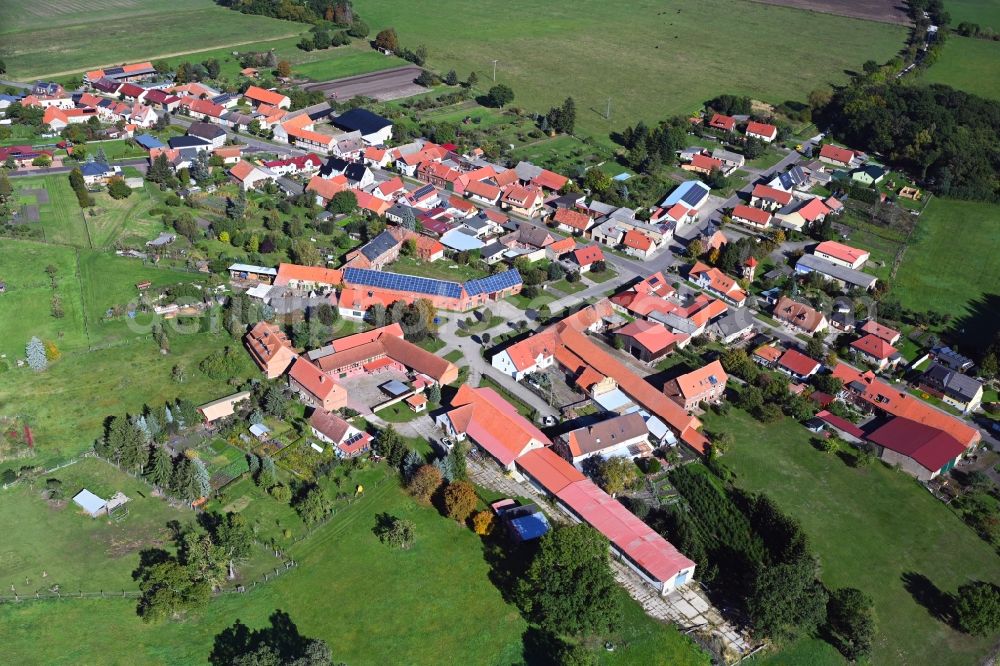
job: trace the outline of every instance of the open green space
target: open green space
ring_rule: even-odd
[[[167,56],[224,47],[229,48],[255,41],[294,36],[304,31],[303,24],[236,12],[203,0],[183,0],[177,3],[160,3],[149,0],[102,1],[96,3],[16,0],[4,4],[3,15],[24,16],[24,20],[5,23],[4,54],[9,76],[19,79],[60,76],[106,65],[138,60],[153,60]],[[41,19],[50,15],[58,17],[55,23]]]
[[[94,247],[109,247],[120,241],[128,246],[141,247],[147,241],[156,237],[163,228],[161,218],[152,216],[151,211],[160,204],[159,200],[153,193],[160,194],[152,184],[146,183],[143,187],[134,189],[131,195],[124,199],[116,200],[105,192],[93,193],[95,203],[93,215],[88,208],[86,217],[91,239]]]
[[[136,412],[145,404],[156,404],[182,397],[198,404],[232,393],[234,388],[224,381],[211,379],[198,369],[198,364],[212,352],[237,343],[224,332],[218,335],[208,333],[170,334],[171,353],[161,355],[150,336],[134,337],[122,344],[92,351],[67,353],[44,372],[36,373],[26,367],[6,371],[0,384],[0,414],[15,414],[24,416],[34,431],[36,456],[30,461],[34,464],[45,465],[75,456],[88,449],[102,432],[104,418],[110,415]],[[185,370],[185,381],[179,384],[170,378],[175,365]],[[0,309],[0,328],[8,320]],[[23,342],[18,342],[20,353],[23,357]]]
[[[872,664],[954,665],[978,662],[989,650],[993,640],[962,635],[934,617],[906,587],[925,577],[941,592],[951,593],[969,579],[1000,581],[1000,562],[995,552],[943,504],[905,474],[876,463],[866,468],[853,468],[836,455],[821,452],[810,444],[811,432],[788,418],[774,424],[761,424],[742,411],[732,408],[724,418],[709,412],[704,418],[707,430],[732,432],[736,442],[723,461],[736,473],[736,485],[747,490],[764,492],[773,498],[781,509],[801,523],[821,561],[822,581],[829,587],[854,586],[873,596],[880,629]],[[805,640],[790,648],[792,657],[779,655],[773,663],[829,663],[832,649],[818,641]]]
[[[920,77],[920,82],[945,84],[961,90],[995,100],[1000,100],[1000,42],[950,35],[944,44],[939,57]]]
[[[972,304],[988,294],[996,295],[1000,277],[1000,206],[988,203],[934,198],[919,219],[913,241],[907,249],[893,285],[893,292],[898,295],[904,307],[919,311],[935,311],[960,316],[970,313]],[[994,330],[997,314],[994,310]]]
[[[1000,30],[1000,0],[945,0],[945,8],[950,15],[950,22],[953,27],[965,21],[975,23],[983,27],[990,27],[995,31]]]
[[[356,48],[344,47],[328,50],[324,59],[301,63],[293,65],[293,73],[298,76],[320,81],[333,79],[367,73],[399,66],[406,63],[394,57],[387,56],[372,50],[365,43],[362,51]]]
[[[15,663],[73,661],[77,663],[203,663],[208,657],[214,635],[238,619],[252,627],[266,626],[268,616],[278,609],[288,612],[303,634],[328,641],[336,659],[353,664],[399,663],[439,664],[444,656],[452,664],[522,664],[522,635],[527,627],[517,609],[506,603],[491,582],[480,539],[467,528],[441,517],[435,509],[416,505],[390,480],[367,491],[364,499],[338,512],[328,524],[288,551],[298,564],[296,569],[244,595],[226,595],[183,620],[144,625],[135,615],[133,600],[41,602],[0,607],[0,624],[4,625],[6,658]],[[595,656],[604,664],[669,663],[681,666],[707,663],[707,658],[673,628],[665,627],[646,617],[635,603],[625,599],[616,651],[609,653],[594,645]],[[376,515],[383,512],[407,518],[416,524],[416,544],[408,551],[391,551],[372,535]],[[102,631],[95,631],[87,618],[101,617]]]
[[[380,410],[373,414],[389,423],[407,423],[418,418],[422,415],[413,411],[405,402],[401,402]]]
[[[19,202],[29,205],[38,205],[39,221],[30,223],[40,225],[43,231],[44,238],[47,242],[74,245],[80,247],[89,247],[90,243],[81,208],[69,183],[68,175],[39,176],[11,179],[12,184],[18,192]],[[48,203],[39,203],[37,195],[28,195],[22,190],[45,190],[48,195]]]
[[[903,27],[750,2],[682,0],[666,6],[655,0],[641,0],[624,4],[589,0],[540,4],[526,0],[474,3],[452,0],[436,3],[432,12],[423,3],[386,3],[375,0],[359,0],[354,4],[374,32],[393,25],[405,47],[427,46],[429,66],[442,73],[454,68],[464,80],[471,68],[477,72],[481,91],[492,85],[492,60],[498,59],[496,81],[511,85],[517,96],[513,104],[540,112],[572,95],[578,104],[578,129],[601,136],[641,119],[652,122],[673,114],[694,112],[708,99],[722,93],[745,94],[774,103],[800,98],[820,85],[847,81],[845,70],[855,69],[868,59],[884,62],[902,47],[907,30]],[[441,36],[441,16],[461,16],[448,27],[446,39]],[[611,97],[611,120],[604,118]]]
[[[10,365],[17,359],[24,358],[26,343],[33,336],[53,342],[63,351],[86,348],[88,343],[85,327],[85,315],[78,274],[76,250],[69,247],[6,239],[0,241],[0,279],[7,284],[6,293],[0,294],[0,353],[6,354]],[[6,387],[17,373],[7,373],[0,385],[0,396],[4,393]],[[60,318],[53,316],[53,297],[58,298],[63,314]],[[47,270],[49,266],[55,267],[55,290]]]
[[[61,482],[62,499],[47,499],[45,483],[19,483],[2,493],[0,504],[0,524],[18,528],[8,530],[0,545],[0,576],[7,586],[14,584],[19,594],[28,595],[58,587],[64,595],[78,591],[93,592],[135,589],[131,574],[138,562],[138,551],[144,548],[162,547],[172,540],[166,522],[173,520],[185,521],[191,518],[190,512],[172,508],[167,502],[152,496],[149,486],[97,458],[87,458],[45,476]],[[93,519],[71,500],[84,487],[105,500],[121,490],[129,499],[127,516],[115,521],[104,515]]]

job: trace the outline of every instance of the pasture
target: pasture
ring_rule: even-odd
[[[971,304],[988,294],[996,295],[1000,279],[1000,263],[996,260],[1000,252],[1000,207],[996,204],[935,198],[930,202],[918,221],[918,225],[895,278],[893,291],[900,299],[903,306],[918,311],[935,311],[959,317],[968,313]]]
[[[156,237],[163,228],[162,220],[152,215],[151,211],[159,205],[160,201],[156,196],[162,196],[154,185],[146,183],[142,188],[135,188],[128,198],[117,200],[112,198],[105,192],[94,193],[95,204],[93,216],[88,210],[86,217],[90,237],[94,247],[111,247],[118,241],[134,246],[141,246],[147,241]]]
[[[945,9],[949,12],[952,26],[956,26],[963,21],[975,23],[983,27],[989,27],[996,31],[1000,31],[1000,0],[944,0]]]
[[[1000,582],[1000,563],[995,552],[951,511],[905,474],[876,463],[867,468],[850,467],[840,456],[821,452],[810,444],[811,433],[788,417],[776,424],[761,424],[742,411],[732,408],[725,417],[706,413],[706,427],[710,432],[727,431],[735,436],[735,444],[723,460],[736,473],[736,485],[745,490],[766,492],[783,510],[800,522],[820,560],[823,582],[829,587],[856,586],[874,598],[879,631],[871,663],[947,666],[978,662],[989,652],[992,640],[964,635],[934,617],[920,601],[932,597],[933,588],[949,594],[969,578]],[[778,654],[773,663],[839,663],[831,647],[814,639],[803,639],[786,654]]]
[[[90,242],[81,208],[69,183],[68,174],[48,176],[38,176],[10,179],[17,193],[20,202],[38,206],[39,217],[37,224],[43,229],[43,237],[46,242],[84,247],[90,247]],[[44,191],[39,198],[39,190]],[[48,202],[43,202],[46,197]]]
[[[964,91],[994,100],[1000,100],[1000,42],[950,35],[944,44],[940,56],[922,75],[919,80],[924,83],[942,83]]]
[[[178,621],[144,625],[134,614],[135,601],[81,601],[0,606],[0,622],[5,628],[5,652],[13,662],[72,660],[79,663],[203,663],[208,657],[214,635],[238,619],[252,627],[267,625],[267,617],[278,608],[289,613],[303,634],[327,640],[337,659],[353,664],[396,663],[402,657],[407,664],[438,664],[445,655],[449,662],[467,664],[507,664],[524,663],[522,636],[528,627],[515,607],[507,603],[492,582],[480,539],[467,528],[440,516],[435,509],[414,504],[391,479],[369,489],[362,500],[339,511],[332,521],[288,551],[300,566],[272,582],[244,594],[216,598],[207,608]],[[595,645],[595,656],[602,664],[669,663],[681,666],[707,663],[707,658],[673,628],[662,626],[647,617],[627,599],[620,619],[623,627],[613,638],[619,648],[610,653]],[[416,542],[409,551],[390,551],[371,534],[376,515],[383,512],[407,518],[416,524]],[[93,632],[84,619],[97,613],[102,617],[102,631]]]
[[[541,112],[573,95],[578,107],[578,130],[601,136],[644,118],[647,122],[700,109],[704,101],[722,93],[746,94],[773,103],[802,98],[815,87],[847,81],[845,70],[857,69],[866,60],[886,61],[904,44],[905,27],[749,2],[681,0],[665,5],[654,0],[642,0],[625,4],[594,1],[538,3],[527,1],[469,3],[453,0],[401,4],[359,0],[354,4],[375,32],[393,25],[404,47],[427,46],[429,66],[442,73],[454,68],[463,80],[473,68],[478,74],[480,91],[492,86],[492,59],[498,59],[497,82],[510,84],[517,96],[513,105]],[[460,16],[441,38],[441,16]],[[609,97],[612,110],[610,121],[604,118]]]
[[[161,3],[150,0],[104,0],[98,3],[41,1],[16,0],[4,3],[3,12],[16,18],[12,21],[0,21],[7,29],[4,35],[2,54],[8,69],[8,76],[18,79],[61,76],[102,66],[137,60],[153,60],[169,56],[217,48],[234,48],[239,45],[263,40],[296,36],[305,29],[302,24],[236,12],[203,0],[182,0],[176,3]]]

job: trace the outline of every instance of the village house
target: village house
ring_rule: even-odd
[[[300,357],[294,361],[288,375],[290,388],[297,392],[305,403],[327,411],[333,411],[347,407],[348,394],[347,390],[327,375],[318,367],[304,358]]]
[[[607,459],[614,457],[633,457],[643,454],[648,454],[652,449],[648,442],[648,430],[642,415],[633,413],[610,418],[592,425],[579,428],[559,437],[552,447],[555,452],[582,471],[584,461],[592,457]]]
[[[248,391],[242,391],[210,402],[200,406],[196,409],[202,416],[206,425],[210,426],[220,420],[228,417],[234,414],[236,410],[236,406],[250,399],[252,394]]]
[[[702,154],[693,155],[690,162],[682,163],[680,167],[683,170],[705,175],[709,174],[714,170],[723,170],[725,165],[722,160]]]
[[[981,406],[983,398],[983,384],[974,378],[952,369],[935,361],[918,380],[918,388],[936,397],[967,414],[975,411]]]
[[[736,120],[734,117],[717,113],[713,113],[708,123],[709,127],[722,130],[728,132],[734,131],[736,127]]]
[[[795,267],[796,274],[807,275],[814,272],[822,275],[824,279],[831,281],[843,288],[860,288],[866,290],[874,289],[877,281],[876,277],[866,273],[848,268],[813,255],[806,254],[799,258]]]
[[[829,144],[825,144],[821,147],[818,158],[821,162],[849,169],[855,157],[854,151]]]
[[[267,90],[257,86],[250,86],[243,94],[244,98],[250,101],[253,107],[258,108],[262,105],[273,106],[282,109],[289,109],[291,102],[290,98],[278,92]]]
[[[754,138],[769,144],[777,138],[778,130],[776,126],[770,124],[753,121],[749,121],[746,127],[745,133],[748,138]]]
[[[721,161],[723,166],[722,169],[724,173],[729,173],[744,166],[745,162],[745,158],[742,154],[736,153],[719,148],[715,148],[711,154],[711,158]]]
[[[622,241],[622,245],[626,254],[643,259],[649,258],[658,248],[656,241],[649,236],[635,229],[631,229],[625,233]]]
[[[772,313],[774,318],[794,329],[810,335],[828,329],[828,322],[824,314],[807,305],[798,302],[783,296],[777,302]]]
[[[772,218],[772,214],[765,209],[750,206],[743,204],[739,204],[734,207],[730,217],[734,222],[742,224],[758,229],[765,229],[770,226]]]
[[[574,266],[582,273],[589,272],[596,263],[605,261],[605,257],[601,248],[596,244],[578,248],[569,253],[570,263]]]
[[[372,438],[368,433],[358,429],[342,418],[321,409],[315,409],[309,417],[310,431],[314,437],[327,444],[333,445],[338,458],[353,458],[370,451]]]
[[[589,216],[581,212],[567,208],[558,208],[551,218],[557,229],[566,233],[577,235],[582,235],[586,232],[593,226],[594,220]]]
[[[895,466],[922,482],[927,482],[953,469],[966,450],[966,446],[948,433],[938,428],[902,417],[895,417],[866,436],[868,441],[876,446],[879,457],[887,464]]]
[[[703,289],[718,296],[727,302],[740,308],[746,303],[747,295],[745,291],[740,288],[736,280],[716,268],[698,261],[689,271],[689,279]]]
[[[775,365],[776,369],[798,380],[803,381],[815,374],[821,369],[821,363],[802,353],[794,349],[788,349],[780,356]]]
[[[868,334],[850,343],[850,347],[857,358],[864,363],[874,366],[878,372],[895,366],[904,359],[892,345],[874,334]]]
[[[504,189],[500,200],[500,204],[502,208],[524,217],[531,218],[537,215],[544,203],[544,198],[540,190],[533,187],[518,185],[511,185]]]
[[[869,163],[852,171],[850,175],[852,181],[860,183],[869,186],[877,185],[884,179],[888,172],[884,167]]]
[[[239,185],[242,190],[246,191],[257,188],[264,183],[274,178],[273,174],[269,173],[245,160],[241,160],[229,169],[229,174],[233,180]]]
[[[273,379],[282,376],[295,359],[296,355],[288,338],[278,326],[262,321],[254,325],[244,338],[244,343],[252,358],[268,379]]]
[[[217,148],[221,147],[225,144],[227,137],[225,129],[214,123],[197,122],[191,124],[187,130],[187,135],[197,137],[209,142],[213,148]]]
[[[751,206],[764,209],[773,212],[791,203],[793,197],[790,193],[762,184],[756,184],[751,193]]]
[[[343,274],[341,270],[319,267],[280,263],[274,281],[274,285],[307,290],[330,291],[343,283]]]
[[[818,244],[813,251],[814,255],[832,263],[837,264],[850,269],[859,270],[865,263],[869,259],[870,255],[868,251],[856,248],[834,241],[825,241]]]
[[[721,401],[724,395],[728,376],[718,359],[696,370],[679,376],[666,382],[663,389],[664,394],[689,412],[695,411],[701,403],[717,403]]]

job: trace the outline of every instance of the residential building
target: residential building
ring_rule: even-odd
[[[748,337],[753,333],[756,323],[752,312],[747,308],[728,308],[725,315],[712,323],[706,330],[710,337],[725,344],[729,344]]]
[[[903,359],[896,349],[889,343],[874,334],[868,334],[850,343],[850,346],[858,359],[865,363],[873,366],[879,371],[895,366]]]
[[[773,212],[791,203],[792,199],[792,194],[763,184],[756,184],[751,192],[751,206],[761,208]]]
[[[734,131],[736,124],[736,120],[734,117],[717,113],[713,113],[708,123],[710,127],[728,132]]]
[[[589,216],[579,211],[568,208],[558,208],[552,216],[552,221],[558,230],[571,234],[582,235],[593,226],[594,220]]]
[[[859,270],[865,263],[869,259],[870,255],[868,251],[856,248],[834,241],[824,241],[817,245],[813,251],[813,255],[830,262],[854,270]]]
[[[350,458],[358,456],[370,451],[372,438],[368,433],[360,430],[342,418],[321,409],[315,409],[309,418],[310,430],[313,436],[323,442],[334,446],[337,457],[342,458]]]
[[[735,279],[727,275],[718,269],[698,261],[689,271],[689,279],[703,289],[721,298],[725,301],[737,307],[741,307],[746,303],[747,293],[740,287]]]
[[[346,389],[327,375],[318,367],[303,357],[298,357],[294,362],[288,375],[290,387],[299,394],[305,402],[323,410],[330,411],[341,409],[347,406],[348,394]]]
[[[221,147],[225,144],[227,137],[225,129],[217,124],[202,122],[195,122],[190,125],[187,130],[187,134],[208,141],[214,149]]]
[[[373,374],[388,369],[404,372],[411,371],[425,378],[425,384],[436,383],[442,385],[454,382],[458,376],[458,369],[453,363],[406,340],[401,326],[397,323],[333,340],[329,345],[309,352],[308,356],[324,373],[337,380],[365,374]]]
[[[369,296],[366,306],[375,303],[369,299],[377,296],[379,300],[388,300],[384,305],[400,300],[410,303],[420,299],[428,300],[435,308],[463,312],[509,296],[519,294],[523,285],[520,274],[514,269],[462,283],[445,281],[350,267],[343,269],[343,282],[346,286],[365,291]],[[341,313],[352,318],[356,309],[352,310],[349,303],[344,304],[342,293]],[[362,318],[363,311],[356,316]]]
[[[874,335],[891,345],[897,344],[901,337],[901,333],[887,326],[883,325],[872,319],[868,319],[860,330],[862,333]]]
[[[643,259],[649,258],[657,249],[657,244],[655,240],[649,236],[635,229],[631,229],[625,233],[622,241],[622,245],[626,254]]]
[[[578,267],[579,272],[583,273],[590,271],[594,264],[598,262],[604,262],[605,258],[602,250],[597,244],[577,248],[569,254],[572,264]]]
[[[249,100],[254,107],[259,109],[262,105],[273,106],[282,109],[289,109],[291,101],[289,97],[277,92],[264,89],[257,86],[250,86],[242,95]]]
[[[615,331],[615,335],[622,343],[622,349],[639,360],[649,363],[656,361],[671,353],[677,348],[684,345],[690,339],[687,335],[674,333],[669,330],[661,323],[638,319]]]
[[[942,364],[934,362],[921,377],[918,384],[920,389],[925,391],[967,414],[976,410],[981,406],[983,397],[983,384],[974,378],[952,369]]]
[[[829,144],[826,144],[821,147],[818,157],[821,162],[845,168],[849,168],[855,157],[854,151]]]
[[[592,457],[607,459],[614,457],[634,457],[651,452],[652,448],[648,443],[648,431],[645,420],[638,412],[613,417],[594,424],[576,429],[560,437],[553,445],[552,450],[581,470],[585,460]]]
[[[749,226],[758,229],[767,229],[771,224],[772,218],[772,214],[764,209],[743,204],[739,204],[734,207],[730,218],[735,222]]]
[[[244,343],[252,358],[268,379],[274,379],[284,374],[295,359],[296,355],[288,338],[278,326],[262,321],[254,325],[244,338]]]
[[[776,304],[772,313],[775,319],[793,328],[810,335],[828,329],[828,322],[824,314],[807,305],[798,302],[783,296]]]
[[[851,173],[851,180],[869,186],[877,185],[884,179],[888,172],[884,167],[869,163],[864,166],[854,170]]]
[[[244,391],[223,397],[202,405],[196,409],[202,416],[206,425],[211,425],[220,420],[230,416],[235,413],[237,405],[250,399],[252,394],[248,391]]]
[[[679,376],[666,382],[663,389],[665,395],[684,408],[688,412],[694,411],[702,403],[717,403],[722,400],[725,390],[728,376],[718,359],[696,370]]]
[[[806,275],[814,272],[822,275],[825,279],[833,282],[845,289],[858,288],[870,290],[875,287],[877,280],[875,276],[828,261],[817,256],[805,254],[801,256],[797,262],[795,268],[796,272],[801,275]]]
[[[257,188],[264,183],[274,178],[274,175],[244,160],[241,160],[229,169],[229,174],[234,181],[245,191]]]
[[[689,162],[683,163],[679,166],[683,170],[701,174],[708,174],[715,170],[722,171],[725,166],[722,160],[702,154],[698,154],[693,156]]]
[[[749,121],[746,128],[745,133],[748,138],[755,138],[766,143],[771,143],[777,138],[778,130],[776,126],[766,123],[762,123],[754,121]]]
[[[332,119],[332,124],[341,129],[348,132],[358,132],[366,145],[375,146],[380,146],[387,143],[392,137],[392,121],[363,108],[353,108]]]
[[[792,377],[801,381],[810,377],[819,371],[822,363],[794,349],[787,349],[780,357],[774,367],[780,371]]]

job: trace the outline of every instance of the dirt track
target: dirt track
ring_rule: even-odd
[[[908,25],[910,21],[905,8],[903,0],[752,0],[761,3],[794,8],[878,22]]]
[[[410,65],[398,68],[322,82],[307,84],[301,87],[306,90],[323,92],[327,97],[341,101],[360,96],[370,97],[380,100],[389,100],[412,95],[426,90],[413,82],[423,70],[419,67]]]

